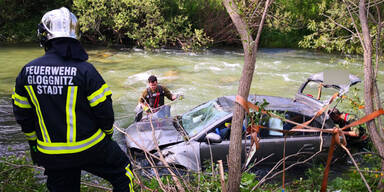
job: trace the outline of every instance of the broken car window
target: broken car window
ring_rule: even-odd
[[[197,107],[189,112],[183,114],[182,119],[182,125],[189,136],[192,136],[198,133],[205,128],[210,125],[214,122],[229,114],[229,112],[224,111],[222,107],[218,104],[216,100],[213,100]]]

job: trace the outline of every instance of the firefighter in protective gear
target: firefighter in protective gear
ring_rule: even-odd
[[[114,191],[133,191],[133,176],[128,158],[116,142],[111,139],[113,132],[114,115],[112,105],[111,90],[92,64],[86,62],[88,56],[78,40],[77,30],[77,19],[66,7],[46,12],[39,25],[39,34],[43,40],[42,44],[46,51],[45,55],[34,60],[24,66],[16,79],[15,89],[12,95],[14,114],[30,144],[32,159],[35,163],[44,167],[47,177],[47,186],[49,191],[80,191],[80,183],[81,169],[108,180],[113,185]]]
[[[164,86],[158,84],[157,77],[153,75],[151,75],[148,79],[149,88],[148,86],[143,92],[139,100],[139,104],[143,107],[141,108],[148,113],[150,113],[152,108],[152,112],[156,112],[156,108],[158,108],[163,105],[164,105],[164,97],[166,97],[170,100],[172,101],[178,98],[183,98],[178,96],[180,95],[174,95]]]

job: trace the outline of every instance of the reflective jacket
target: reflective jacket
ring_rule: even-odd
[[[45,55],[36,59],[24,66],[16,79],[16,84],[12,95],[15,117],[29,141],[37,141],[37,150],[45,155],[75,154],[91,148],[102,141],[108,135],[112,135],[114,118],[110,89],[93,65],[83,60],[68,58],[61,56],[57,49],[52,48],[47,50]],[[72,55],[77,54],[75,49],[72,48]],[[69,47],[69,50],[64,49],[63,54],[67,51],[71,51]]]

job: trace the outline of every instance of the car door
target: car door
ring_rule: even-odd
[[[265,161],[270,162],[277,162],[283,158],[284,150],[284,142],[286,142],[285,147],[285,153],[286,161],[296,161],[302,158],[308,157],[312,154],[319,150],[320,146],[320,140],[321,140],[319,136],[287,136],[286,139],[283,137],[268,137],[260,140],[260,146],[264,149],[262,155],[265,158],[271,156]]]
[[[302,132],[284,133],[286,134],[285,138],[283,133],[267,129],[262,129],[259,134],[260,138],[259,144],[259,150],[261,150],[261,155],[257,154],[253,157],[251,162],[257,162],[264,158],[262,164],[273,164],[281,160],[283,157],[285,152],[286,161],[294,161],[303,160],[309,157],[320,150],[320,146],[322,145],[320,156],[327,152],[330,145],[331,135],[324,133],[320,136],[319,132],[312,133],[306,132]],[[290,126],[286,127],[282,122],[276,123],[282,125],[280,126],[273,125],[273,118],[271,118],[268,127],[275,129],[283,130],[289,130]],[[315,122],[310,124],[315,125]],[[285,149],[284,144],[285,142]]]
[[[213,160],[215,163],[219,160],[223,160],[225,163],[227,160],[227,158],[229,150],[229,140],[224,140],[219,143],[215,143],[201,142],[200,145],[200,158],[202,163]]]
[[[213,162],[217,162],[218,160],[222,160],[224,163],[227,162],[229,151],[230,140],[223,140],[222,142],[216,143],[201,142],[200,145],[200,152],[201,162],[204,163],[204,162],[213,160]],[[252,147],[251,141],[249,135],[247,138],[243,137],[242,142],[242,151],[241,156],[242,162],[245,162],[247,156],[246,154]],[[255,158],[259,159],[261,158],[263,153],[262,152],[263,148],[259,148],[254,155],[253,159]]]

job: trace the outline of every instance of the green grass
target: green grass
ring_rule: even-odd
[[[44,177],[41,178],[43,170],[32,165],[25,156],[9,156],[0,158],[0,191],[5,192],[24,191],[39,192],[43,192],[47,191]],[[214,165],[213,170],[210,166],[200,174],[194,173],[179,178],[186,191],[203,191],[218,192],[222,191],[220,177],[217,165]],[[323,165],[318,164],[307,170],[304,178],[297,179],[285,184],[286,191],[300,191],[304,192],[315,191],[320,191],[324,169]],[[367,191],[367,190],[358,172],[352,166],[349,170],[339,176],[328,181],[328,185],[327,189],[331,191]],[[365,154],[359,159],[360,165],[366,179],[373,192],[375,191],[381,175],[378,158],[369,154]],[[82,174],[82,182],[88,183],[81,185],[81,192],[90,192],[107,191],[107,189],[112,189],[111,185],[106,181],[90,174]],[[240,186],[240,191],[245,192],[250,191],[259,183],[255,174],[249,173],[243,173]],[[144,191],[148,189],[162,191],[159,182],[155,179],[140,178],[146,188]],[[282,183],[265,183],[254,191],[282,191]],[[177,189],[171,176],[164,176],[160,178],[166,190]],[[135,182],[134,187],[135,191],[140,191],[141,187]],[[227,179],[227,172],[224,177]]]

